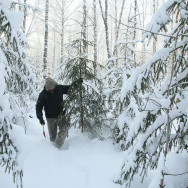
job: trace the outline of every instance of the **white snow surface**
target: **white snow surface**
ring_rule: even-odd
[[[72,128],[69,131],[69,137],[66,139],[64,149],[60,150],[55,147],[49,140],[47,127],[45,125],[45,130],[47,138],[45,139],[42,133],[42,128],[34,114],[27,129],[27,133],[26,135],[22,126],[14,125],[10,135],[13,139],[14,144],[19,148],[18,159],[19,168],[22,168],[24,173],[23,180],[23,188],[99,188],[121,188],[120,184],[115,184],[114,181],[118,180],[120,171],[126,154],[113,145],[111,140],[101,141],[97,139],[90,140],[86,134],[82,134],[79,130]],[[182,155],[170,153],[169,155],[167,167],[170,173],[177,173],[185,172],[188,168],[187,160],[185,160],[186,153]],[[141,177],[136,174],[130,188],[143,188],[152,187],[152,185],[156,184],[159,170],[153,170],[148,172],[148,175],[141,184]],[[4,173],[4,168],[0,167],[0,188],[16,188],[16,184],[13,183],[11,174]],[[183,182],[182,179],[188,176],[184,176],[180,178],[178,177],[174,178],[170,177],[165,178],[166,187],[169,188],[175,187],[181,184],[181,188],[185,188],[187,182],[186,178]],[[30,114],[34,113],[35,109],[34,108]]]
[[[78,130],[72,129],[69,130],[69,136],[65,142],[65,146],[64,150],[57,149],[49,140],[47,126],[45,130],[47,138],[43,138],[42,129],[36,118],[33,118],[30,126],[27,127],[27,133],[25,136],[24,130],[22,126],[14,125],[11,136],[15,138],[14,142],[19,149],[18,162],[21,166],[24,174],[23,179],[23,187],[26,188],[94,188],[117,188],[121,186],[114,183],[115,177],[119,172],[122,164],[123,157],[123,153],[116,149],[110,140],[106,141],[101,141],[97,139],[90,140],[87,135],[83,134]],[[16,184],[12,183],[12,175],[3,172],[4,168],[0,167],[0,188],[16,188]]]

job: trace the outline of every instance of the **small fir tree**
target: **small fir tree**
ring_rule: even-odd
[[[65,57],[64,66],[62,63],[60,66],[60,71],[58,75],[59,80],[66,79],[73,82],[73,83],[66,101],[67,111],[68,111],[67,118],[71,121],[71,125],[77,126],[81,128],[82,132],[86,131],[86,132],[90,133],[92,137],[96,136],[101,137],[101,128],[104,123],[103,119],[104,117],[104,108],[102,103],[103,101],[102,95],[100,91],[102,85],[101,81],[97,78],[96,71],[98,66],[95,58],[94,61],[88,59],[87,53],[89,45],[94,45],[87,40],[87,5],[86,0],[83,0],[83,5],[82,9],[83,13],[83,19],[81,24],[81,38],[73,41],[68,47],[67,45],[67,49],[69,56]],[[81,82],[82,78],[84,81],[83,85]]]
[[[67,51],[73,52],[67,56],[64,56],[64,63],[58,67],[59,72],[56,76],[58,80],[63,80],[66,82],[72,81],[72,86],[68,96],[66,100],[67,117],[70,121],[71,126],[73,126],[81,128],[82,132],[86,131],[86,132],[90,133],[92,137],[98,137],[102,138],[101,135],[101,129],[104,124],[104,117],[105,112],[103,104],[103,98],[101,93],[101,89],[102,83],[97,77],[95,73],[94,68],[96,66],[96,62],[89,60],[86,55],[83,51],[84,46],[87,42],[87,45],[92,44],[87,41],[80,39],[74,41],[71,45],[66,48],[71,48]],[[82,85],[81,79],[85,80]]]

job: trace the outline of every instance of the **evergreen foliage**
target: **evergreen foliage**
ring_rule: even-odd
[[[188,112],[185,107],[188,100],[187,92],[188,92],[188,38],[187,39],[188,31],[187,27],[188,21],[188,5],[186,1],[172,0],[168,0],[156,13],[146,29],[148,31],[152,32],[145,32],[143,39],[147,38],[151,39],[152,36],[157,37],[156,33],[163,31],[170,22],[170,15],[176,14],[177,22],[174,27],[166,36],[164,48],[156,52],[152,58],[143,65],[136,68],[129,72],[124,72],[124,79],[121,98],[123,103],[122,111],[119,117],[117,141],[125,152],[124,164],[121,170],[121,176],[118,181],[124,186],[130,186],[135,174],[140,173],[143,178],[147,173],[148,169],[152,169],[161,168],[162,178],[164,179],[166,157],[168,150],[173,150],[180,152],[187,150],[188,142]],[[159,165],[159,159],[164,158],[163,165]],[[163,183],[159,186],[163,187]]]
[[[131,73],[131,69],[134,68],[135,64],[134,62],[135,50],[134,45],[135,43],[133,39],[133,31],[131,31],[128,27],[127,30],[122,34],[123,38],[123,39],[118,41],[115,46],[115,51],[118,52],[118,56],[108,59],[108,70],[105,77],[107,83],[108,89],[106,90],[106,94],[109,98],[109,102],[111,101],[116,105],[112,105],[111,116],[113,117],[111,123],[115,127],[111,127],[113,130],[114,135],[113,136],[115,142],[119,142],[118,141],[117,137],[119,130],[117,123],[119,114],[122,108],[121,99],[121,89],[123,84],[123,80],[127,78],[123,78],[123,74],[126,70],[126,76],[128,76],[129,77]],[[128,23],[130,19],[131,21],[131,18],[129,14]]]
[[[18,117],[21,113],[23,116],[21,105],[23,108],[25,98],[26,96],[35,97],[36,91],[34,85],[36,81],[35,77],[32,73],[30,68],[27,64],[27,57],[25,51],[26,45],[27,45],[24,33],[21,30],[21,24],[23,17],[20,12],[14,10],[12,5],[12,1],[0,1],[0,33],[1,37],[0,42],[0,84],[1,82],[0,96],[1,99],[0,104],[0,164],[5,167],[5,172],[13,173],[14,180],[17,184],[17,186],[22,186],[22,178],[23,174],[22,169],[19,168],[19,164],[17,162],[17,154],[19,151],[15,144],[15,137],[13,127],[18,125]],[[18,103],[19,108],[14,107]],[[14,21],[17,20],[17,22]]]
[[[66,101],[67,115],[66,115],[71,122],[71,126],[73,126],[81,128],[82,132],[86,131],[93,137],[98,137],[102,138],[101,135],[101,129],[104,124],[105,110],[104,111],[103,98],[101,91],[102,83],[97,76],[93,68],[98,66],[95,61],[89,60],[83,50],[86,45],[91,45],[91,43],[82,39],[76,39],[71,45],[67,46],[68,51],[72,53],[64,57],[64,62],[57,68],[61,71],[57,74],[57,80],[64,80],[66,83],[71,81],[73,83],[70,91]],[[83,79],[84,83],[80,83],[81,79]]]

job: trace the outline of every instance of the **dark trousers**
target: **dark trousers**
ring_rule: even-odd
[[[50,141],[55,141],[55,142],[58,147],[61,147],[63,144],[65,139],[68,135],[68,123],[67,123],[65,115],[60,115],[56,118],[47,118],[48,129],[50,138]]]

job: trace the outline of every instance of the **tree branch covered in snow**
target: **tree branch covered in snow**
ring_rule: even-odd
[[[135,175],[140,171],[143,178],[147,173],[148,169],[152,169],[159,168],[158,161],[163,155],[163,153],[167,152],[172,149],[172,146],[175,146],[176,150],[180,152],[186,148],[188,144],[188,139],[187,135],[188,131],[188,112],[187,108],[188,102],[188,83],[187,85],[188,77],[188,36],[187,38],[188,28],[187,26],[188,22],[188,6],[185,1],[177,0],[169,0],[158,10],[146,28],[146,29],[152,32],[146,32],[143,37],[144,39],[148,38],[150,40],[152,36],[158,37],[152,33],[156,33],[161,32],[166,29],[170,21],[170,14],[178,14],[179,18],[178,22],[171,31],[165,41],[164,48],[156,52],[152,58],[143,65],[134,69],[130,72],[124,72],[123,81],[123,86],[121,92],[121,99],[124,106],[121,114],[119,117],[119,123],[117,141],[125,152],[125,160],[121,172],[121,177],[119,182],[125,186],[129,186]],[[165,173],[165,159],[163,168],[161,166],[161,172]],[[163,149],[166,143],[167,150]],[[169,130],[165,128],[169,125]],[[169,139],[166,138],[169,133]],[[164,154],[164,158],[167,156]]]
[[[0,42],[0,84],[1,82],[0,98],[3,99],[0,103],[0,144],[0,164],[5,167],[5,171],[10,173],[11,171],[13,174],[14,180],[20,188],[22,185],[22,179],[23,173],[21,168],[18,163],[17,159],[17,155],[19,151],[15,144],[16,136],[13,131],[13,127],[18,125],[18,115],[21,113],[22,109],[14,107],[16,102],[22,103],[28,95],[32,98],[36,98],[36,80],[35,76],[32,72],[30,67],[27,63],[27,56],[25,51],[27,46],[25,35],[21,30],[21,26],[23,19],[23,15],[19,12],[14,10],[11,6],[12,1],[7,0],[7,1],[0,0],[0,33],[1,37]]]

